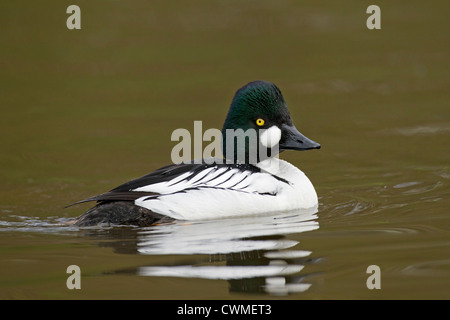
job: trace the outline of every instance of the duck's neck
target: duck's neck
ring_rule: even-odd
[[[257,167],[270,173],[276,175],[279,173],[280,169],[280,165],[282,160],[279,159],[278,154],[277,156],[266,159],[257,163],[256,165]]]
[[[286,161],[281,159],[277,156],[275,156],[260,162],[255,165],[262,170],[263,170],[286,180],[291,182],[295,182],[300,179],[300,180],[304,178],[304,173],[299,169],[290,163]]]
[[[255,130],[251,128],[246,130],[240,129],[224,129],[222,131],[222,141],[221,145],[223,157],[232,163],[238,163],[255,164],[269,160],[269,158],[276,156],[280,152],[278,142],[280,138],[278,137],[275,142],[269,139],[276,134],[270,133],[269,130]]]

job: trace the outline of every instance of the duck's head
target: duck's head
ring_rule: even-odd
[[[233,99],[222,130],[222,147],[225,158],[230,161],[236,162],[255,163],[275,155],[284,150],[301,150],[319,149],[320,145],[301,134],[294,125],[282,94],[277,85],[264,81],[255,81],[249,83],[237,91]]]

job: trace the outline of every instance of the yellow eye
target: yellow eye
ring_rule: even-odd
[[[259,118],[256,120],[256,124],[259,126],[263,126],[265,123],[264,119]]]

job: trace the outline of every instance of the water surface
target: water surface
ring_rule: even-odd
[[[243,2],[229,1],[162,3],[77,1],[82,11],[82,30],[70,31],[65,27],[66,5],[57,0],[45,2],[3,2],[0,6],[0,111],[0,299],[450,299],[449,136],[450,138],[448,8],[447,1],[397,3],[378,1],[382,14],[382,30],[366,29],[367,3],[352,0],[344,5],[336,2]],[[250,81],[260,79],[272,81],[281,88],[298,130],[322,145],[322,149],[305,152],[285,152],[280,156],[302,169],[312,181],[320,197],[317,212],[293,212],[221,221],[176,222],[142,229],[129,227],[74,228],[63,223],[89,209],[89,203],[64,209],[66,205],[104,191],[170,163],[171,132],[179,127],[193,130],[193,121],[202,120],[204,129],[221,127],[235,90]],[[78,265],[81,270],[81,290],[69,290],[66,285],[68,265]],[[381,290],[369,290],[366,285],[369,265],[381,267]]]

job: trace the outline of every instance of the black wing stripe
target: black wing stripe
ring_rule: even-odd
[[[144,191],[132,191],[139,188],[152,185],[157,183],[166,182],[170,183],[171,180],[175,179],[181,175],[189,172],[192,173],[185,178],[172,184],[173,185],[187,180],[191,181],[192,185],[199,185],[206,184],[218,178],[231,170],[236,169],[240,172],[235,174],[248,172],[253,173],[261,172],[261,169],[253,165],[247,164],[229,164],[225,163],[219,164],[214,163],[210,164],[204,163],[173,164],[162,167],[144,176],[127,182],[105,193],[83,200],[74,203],[67,206],[68,207],[77,204],[93,201],[133,201],[144,196],[151,198],[157,197],[160,193]],[[230,188],[234,188],[242,182],[248,177],[247,173],[242,179]],[[217,175],[214,174],[223,168],[227,169]],[[219,186],[236,175],[231,174],[230,178],[220,183]],[[212,168],[210,171],[202,175],[202,171]],[[285,180],[275,176],[274,177],[280,180]],[[206,186],[211,188],[212,186]]]
[[[215,182],[213,181],[221,178],[223,178],[224,175],[229,174],[232,169],[233,168],[227,168],[226,170],[217,175],[213,177],[209,180],[205,181],[204,184],[213,183]],[[217,184],[215,184],[215,186],[219,186],[220,185],[235,175],[232,173],[231,173],[229,178],[228,178],[224,181],[221,182]]]
[[[212,181],[226,173],[228,171],[227,169],[222,172],[223,173],[217,174],[216,173],[222,169],[218,168],[220,169],[215,169],[206,175],[205,178],[211,175],[213,176],[209,178],[210,179],[203,181],[202,179],[201,182],[202,184],[206,184]]]
[[[227,182],[231,180],[231,179],[237,177],[235,176],[240,174],[244,175],[244,177],[241,181],[246,178],[247,178],[247,175],[244,170],[244,172],[235,172],[231,174],[230,175],[228,178],[216,185],[218,188],[218,186],[222,186]],[[227,171],[229,172],[233,170],[233,169],[229,170]],[[233,188],[230,186],[226,188]],[[234,185],[236,185],[235,183]]]
[[[193,173],[194,172],[189,172],[189,175],[186,175],[186,177],[182,179],[174,178],[179,180],[168,184],[169,187],[174,186],[182,182],[186,182],[187,180],[191,180],[188,178],[192,177]]]
[[[206,169],[199,172],[193,177],[190,180],[190,181],[192,184],[199,183],[203,179],[216,170],[215,168],[206,168]],[[209,170],[205,173],[203,172],[207,170]]]
[[[232,175],[234,174],[230,175],[227,179],[216,185],[217,187],[222,185],[227,182],[232,178],[233,178],[234,175]]]
[[[205,189],[228,190],[226,191],[240,192],[250,194],[254,194],[268,196],[266,195],[272,196],[276,196],[277,194],[278,193],[273,193],[265,192],[261,193],[257,192],[250,192],[243,190],[237,189],[229,190],[228,188],[214,187],[191,187],[193,188],[188,188],[169,194],[164,194],[155,196],[151,196],[147,197],[141,201],[143,201],[154,200],[159,198],[160,197],[173,195],[175,194],[186,193],[189,191],[197,191]]]
[[[229,187],[231,189],[235,188],[235,186],[236,186],[245,180],[248,176],[249,175],[245,175],[242,179],[235,184]],[[241,189],[243,188],[239,188],[237,189]],[[248,186],[247,184],[246,188]]]

